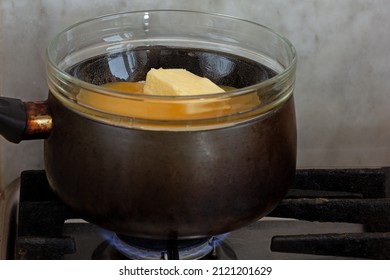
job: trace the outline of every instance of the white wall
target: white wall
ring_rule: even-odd
[[[243,0],[239,1],[227,0],[190,1],[124,0],[65,1],[43,0],[0,0],[0,95],[17,97],[26,100],[41,100],[46,98],[47,92],[43,55],[48,40],[64,28],[81,20],[100,15],[114,12],[132,10],[167,8],[200,10],[232,15],[263,23],[289,38],[296,47],[299,56],[296,89],[296,103],[299,141],[298,150],[298,167],[353,167],[390,165],[390,87],[390,1],[382,0],[373,1],[355,0],[273,0]],[[1,140],[0,151],[0,167],[1,185],[5,186],[20,174],[21,170],[43,168],[42,141],[25,142],[17,145]]]

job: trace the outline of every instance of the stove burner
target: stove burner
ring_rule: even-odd
[[[183,240],[155,240],[132,237],[118,234],[113,234],[111,241],[114,247],[128,258],[137,260],[144,259],[148,260],[169,259],[181,259],[185,260],[192,259],[199,259],[209,254],[215,247],[215,237],[210,237],[193,239]]]
[[[105,240],[97,246],[94,250],[91,256],[91,260],[129,260],[130,258],[126,256],[116,248],[111,240]],[[214,245],[213,250],[206,255],[198,259],[205,260],[213,260],[222,259],[219,257],[223,256],[223,259],[233,260],[237,260],[238,256],[232,247],[227,242],[223,241],[218,245],[216,241],[218,239],[214,237]]]

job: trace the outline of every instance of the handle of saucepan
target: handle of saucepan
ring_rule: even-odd
[[[24,102],[18,99],[5,97],[0,97],[0,134],[9,141],[14,143],[18,143],[22,140],[39,139],[47,138],[50,134],[52,130],[52,120],[48,104],[46,101],[40,102]]]

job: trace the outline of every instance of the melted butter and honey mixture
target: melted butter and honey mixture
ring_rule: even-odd
[[[125,98],[117,97],[95,93],[85,90],[81,90],[77,97],[78,102],[84,105],[106,112],[114,114],[144,119],[167,120],[176,120],[214,118],[223,115],[227,115],[237,113],[254,107],[260,104],[258,96],[254,93],[232,98],[212,98],[192,100],[179,100],[173,101],[166,98],[150,98],[143,100],[142,96]],[[216,85],[209,80],[195,75],[183,69],[151,69],[148,74],[145,83],[141,82],[115,82],[102,85],[103,87],[129,93],[145,94],[145,96],[150,94],[164,96],[175,96],[196,95],[218,93],[234,89],[230,87]]]

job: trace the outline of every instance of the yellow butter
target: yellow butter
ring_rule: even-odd
[[[159,69],[151,69],[147,74],[144,89],[144,93],[153,95],[176,96],[200,95],[209,94],[225,92],[222,88],[218,86],[208,79],[196,75],[184,69],[165,69],[161,68]]]
[[[137,96],[122,97],[96,93],[82,89],[77,96],[77,102],[85,106],[101,111],[113,114],[143,119],[164,120],[190,120],[214,118],[239,113],[260,105],[260,101],[258,96],[255,92],[235,97],[212,97],[187,100],[168,99],[164,96],[178,96],[208,94],[227,91],[235,89],[227,86],[220,87],[216,85],[209,80],[195,75],[183,69],[157,69],[151,69],[148,75],[145,83],[125,82],[113,82],[101,86],[105,88],[117,90],[124,92],[141,94]],[[154,95],[160,95],[162,98],[148,98],[148,93]],[[166,79],[170,82],[163,81],[160,79]],[[141,96],[145,93],[145,99]]]

